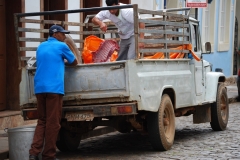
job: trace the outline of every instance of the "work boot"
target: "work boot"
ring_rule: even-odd
[[[39,160],[38,157],[39,156],[30,155],[29,158],[29,160]]]

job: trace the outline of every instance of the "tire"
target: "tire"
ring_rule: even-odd
[[[60,132],[59,133],[60,138],[56,143],[57,148],[61,151],[63,152],[72,151],[76,151],[78,149],[81,139],[81,135],[75,133],[71,133],[71,132],[65,129],[61,128]]]
[[[229,106],[228,101],[227,92],[223,83],[218,83],[218,87],[216,99],[216,102],[211,105],[211,120],[210,124],[212,129],[215,131],[222,131],[226,129],[228,121],[229,115]]]
[[[161,103],[158,112],[152,112],[148,114],[147,121],[147,126],[149,135],[149,139],[152,146],[155,150],[164,151],[169,150],[172,146],[174,141],[175,133],[175,116],[173,106],[170,97],[166,94],[165,93],[162,97]]]
[[[79,65],[80,64],[82,63],[82,61],[81,55],[78,49],[71,36],[67,34],[66,33],[66,37],[64,41],[68,46],[70,49],[74,54]]]

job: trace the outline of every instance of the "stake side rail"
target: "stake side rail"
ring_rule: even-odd
[[[90,22],[86,21],[82,22],[75,22],[61,21],[57,20],[29,19],[29,17],[34,16],[39,16],[57,14],[62,14],[79,13],[91,11],[98,11],[103,10],[118,9],[133,8],[134,14],[134,30],[136,45],[136,59],[144,59],[145,56],[150,56],[155,54],[158,52],[163,52],[167,55],[171,52],[175,52],[188,53],[188,50],[180,49],[176,49],[177,47],[182,46],[189,43],[190,36],[189,32],[183,30],[185,29],[188,30],[189,26],[188,15],[184,15],[172,13],[170,12],[183,11],[189,10],[189,8],[176,9],[170,10],[162,10],[156,11],[140,9],[139,10],[138,5],[134,4],[135,5],[125,5],[109,7],[102,7],[88,8],[73,10],[46,11],[44,12],[22,13],[18,13],[14,14],[15,31],[17,44],[18,57],[19,69],[21,69],[21,61],[25,61],[28,59],[24,56],[20,56],[26,54],[26,52],[32,52],[36,51],[38,45],[42,42],[47,40],[46,34],[49,30],[46,28],[44,28],[44,25],[55,24],[61,25],[65,27],[77,26],[80,30],[70,30],[72,38],[74,42],[78,47],[80,54],[83,50],[84,42],[84,37],[91,35],[95,35],[101,38],[108,39],[112,39],[117,41],[121,41],[118,35],[118,31],[114,24],[110,21],[105,22],[108,27],[107,33],[101,31],[99,27]],[[41,27],[37,28],[25,28],[26,24],[37,24]],[[145,42],[145,49],[138,48],[138,42]],[[145,29],[139,29],[139,22],[145,23]],[[32,34],[24,34],[29,33],[39,34],[39,37],[26,37]],[[139,39],[139,33],[144,33],[144,39]],[[144,14],[149,16],[146,18],[139,18]],[[89,27],[93,28],[92,30],[88,31]],[[35,46],[30,43],[34,42]],[[95,15],[89,15],[92,17]],[[111,36],[105,36],[108,34]],[[27,45],[28,42],[31,45]]]
[[[22,61],[26,61],[28,59],[24,56],[21,56],[21,53],[24,52],[25,56],[27,51],[36,51],[37,47],[37,45],[33,46],[34,45],[26,46],[26,43],[20,43],[23,42],[39,42],[38,44],[41,42],[45,41],[48,37],[44,37],[44,33],[48,33],[48,29],[44,29],[43,26],[46,24],[56,24],[64,26],[78,26],[80,27],[80,31],[70,31],[72,35],[76,35],[80,37],[79,39],[73,39],[77,46],[80,46],[79,50],[80,52],[84,49],[80,47],[82,47],[84,42],[83,35],[85,36],[90,35],[95,35],[99,36],[104,34],[103,32],[99,30],[91,31],[85,31],[83,30],[89,27],[96,27],[95,25],[91,23],[71,22],[55,20],[40,20],[32,18],[33,19],[29,19],[29,17],[38,16],[50,15],[59,14],[66,14],[77,13],[88,12],[105,10],[118,9],[133,8],[134,5],[123,5],[119,6],[101,7],[85,8],[73,10],[66,10],[46,11],[42,12],[22,13],[15,13],[14,16],[15,33],[17,45],[17,50],[18,62],[19,66],[18,69],[22,69]],[[19,35],[26,35],[21,33],[35,33],[40,34],[40,38],[26,37],[27,36],[22,37]],[[40,24],[41,28],[24,28],[24,24],[28,24],[26,23]],[[118,33],[116,29],[114,30],[109,30],[108,33],[112,34],[116,34]],[[114,25],[110,22],[106,24],[109,26],[113,26]],[[118,41],[121,39],[117,38],[113,38]]]
[[[186,46],[190,44],[189,21],[189,15],[184,13],[190,12],[190,8],[184,8],[180,9],[171,9],[155,11],[143,9],[137,9],[140,15],[146,14],[151,15],[151,17],[145,18],[140,18],[138,21],[146,24],[144,29],[139,29],[139,33],[144,33],[144,39],[139,39],[139,42],[143,42],[145,44],[145,48],[139,49],[141,59],[156,58],[165,60],[174,58],[170,55],[176,54],[174,55],[179,54],[179,57],[175,57],[176,59],[181,58],[187,58],[187,54],[189,51]],[[173,12],[182,12],[185,14],[173,13]]]

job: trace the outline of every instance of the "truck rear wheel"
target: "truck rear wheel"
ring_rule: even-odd
[[[223,83],[218,83],[218,88],[217,93],[216,102],[211,105],[211,120],[210,124],[212,129],[215,131],[221,131],[225,130],[228,122],[229,114],[229,106],[228,101],[227,92]]]
[[[162,97],[161,103],[158,112],[150,112],[147,118],[147,124],[150,142],[155,150],[165,151],[170,149],[172,146],[174,141],[175,133],[175,116],[172,103],[170,97],[166,94],[165,93]]]
[[[78,149],[81,139],[81,135],[77,134],[78,133],[73,133],[63,128],[62,127],[59,133],[60,138],[56,143],[57,148],[61,151],[63,152],[70,151],[74,151]]]

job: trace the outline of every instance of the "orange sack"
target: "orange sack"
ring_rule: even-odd
[[[92,35],[91,35],[87,37],[86,36],[84,43],[84,48],[82,54],[82,56],[84,63],[93,63],[92,54],[92,52],[96,52],[100,46],[101,44],[104,40],[96,36]]]
[[[200,61],[200,59],[192,50],[192,46],[191,44],[187,44],[187,45],[180,46],[175,48],[170,48],[173,50],[179,50],[186,49],[190,51],[190,52],[197,61]],[[145,56],[144,59],[163,59],[164,57],[164,53],[160,52],[155,53],[153,56]],[[170,59],[179,59],[184,57],[185,53],[172,52],[168,53],[170,54]]]

